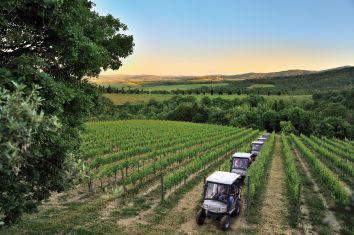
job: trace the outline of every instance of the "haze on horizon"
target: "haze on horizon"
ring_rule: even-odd
[[[250,72],[273,72],[293,69],[316,70],[327,69],[347,65],[354,65],[354,0],[300,0],[296,1],[272,0],[251,0],[247,1],[235,0],[176,0],[172,1],[158,0],[94,0],[97,11],[101,14],[111,14],[127,25],[129,29],[128,33],[134,36],[135,45],[133,54],[123,61],[123,66],[117,71],[106,71],[101,74],[117,74],[188,75],[231,74],[238,74]]]

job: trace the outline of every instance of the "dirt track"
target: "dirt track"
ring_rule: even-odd
[[[279,135],[276,135],[276,141],[268,180],[264,197],[263,207],[261,210],[260,215],[262,216],[259,231],[260,234],[296,234],[296,231],[293,230],[287,225],[286,220],[289,216],[288,207],[287,208],[288,202],[286,188],[286,178],[284,166],[282,158],[282,144]]]
[[[299,153],[295,150],[294,152],[299,162],[307,177],[311,182],[313,186],[313,190],[317,193],[319,197],[326,209],[326,217],[325,221],[327,221],[330,225],[334,231],[335,233],[339,233],[339,232],[341,229],[341,227],[335,216],[332,211],[329,210],[329,206],[319,187],[313,178],[307,166],[303,160],[301,158]]]

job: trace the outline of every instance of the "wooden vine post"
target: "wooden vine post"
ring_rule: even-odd
[[[161,171],[160,175],[161,181],[161,200],[163,203],[164,199],[164,187],[163,178],[163,174]]]
[[[125,181],[124,172],[123,168],[121,169],[122,179],[123,188],[124,194],[126,192],[126,188]]]
[[[301,201],[300,203],[301,197],[301,190],[300,192],[301,188],[301,186],[302,185],[298,184],[298,188],[297,203],[297,218],[299,217],[300,211],[300,207]]]

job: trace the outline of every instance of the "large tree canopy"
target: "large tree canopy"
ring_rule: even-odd
[[[133,46],[133,37],[120,33],[128,28],[117,19],[110,15],[104,16],[100,16],[95,12],[91,10],[93,3],[86,0],[3,0],[0,4],[0,61],[1,65],[11,68],[17,65],[19,58],[25,56],[29,56],[38,60],[36,66],[56,78],[59,77],[65,79],[73,78],[80,79],[86,75],[93,76],[98,75],[101,69],[118,69],[122,64],[121,59],[131,54]]]
[[[23,118],[10,110],[16,110],[20,113],[26,113],[26,108],[29,114],[43,113],[44,117],[57,118],[59,127],[54,131],[49,128],[43,128],[38,131],[33,127],[29,132],[29,136],[26,140],[26,151],[15,151],[11,154],[0,153],[0,163],[7,163],[0,165],[0,223],[3,219],[8,224],[15,222],[23,212],[34,211],[38,203],[50,196],[50,192],[63,190],[66,183],[66,169],[68,156],[72,156],[78,149],[79,143],[79,132],[83,121],[95,106],[95,113],[100,107],[98,103],[100,95],[97,89],[81,78],[85,76],[97,76],[102,69],[118,69],[122,64],[122,60],[133,52],[133,37],[123,33],[127,28],[124,24],[110,15],[102,16],[92,10],[93,3],[86,0],[1,0],[0,5],[0,90],[5,91],[10,100],[23,100],[23,102],[33,102],[25,98],[36,90],[36,96],[41,100],[40,104],[33,107],[23,105],[16,109],[16,102],[7,102],[4,97],[0,97],[0,130],[7,136],[0,136],[0,146],[5,147],[11,145],[19,130],[25,130],[31,126],[42,127],[43,125],[36,123],[30,118]],[[12,162],[11,157],[24,160],[18,165],[6,164]],[[20,96],[14,82],[22,88]]]

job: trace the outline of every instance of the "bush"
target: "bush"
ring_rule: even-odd
[[[58,131],[61,127],[56,116],[46,116],[43,111],[39,111],[42,104],[42,100],[38,94],[38,87],[32,90],[28,96],[24,91],[27,86],[14,84],[15,89],[12,93],[5,89],[0,89],[0,150],[1,154],[0,169],[0,215],[5,217],[0,219],[9,224],[16,220],[23,212],[30,212],[35,210],[36,206],[43,198],[47,198],[52,187],[57,184],[57,181],[62,179],[61,175],[57,174],[58,166],[50,159],[51,155],[44,155],[37,149],[41,148],[42,133],[46,132],[48,137]],[[46,139],[46,141],[54,141],[54,139]]]

